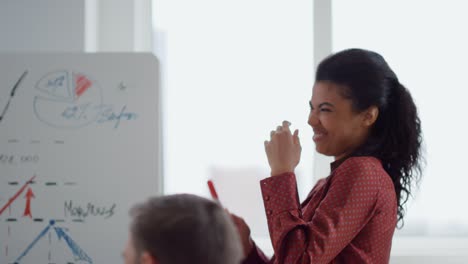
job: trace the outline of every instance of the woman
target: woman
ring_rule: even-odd
[[[294,170],[300,159],[301,148],[297,130],[291,133],[287,120],[272,133],[270,140],[265,142],[265,148],[271,170],[271,177],[261,181],[261,187],[271,239],[275,255],[271,260],[267,259],[250,238],[250,230],[242,219],[233,215],[243,242],[246,258],[243,263],[389,263],[392,238],[397,223],[403,223],[404,206],[411,192],[411,187],[421,176],[421,127],[416,107],[408,90],[402,85],[383,57],[374,52],[360,49],[350,49],[329,56],[319,64],[313,89],[308,122],[314,132],[313,140],[319,153],[336,158],[331,165],[331,175],[317,182],[305,201],[299,203]]]

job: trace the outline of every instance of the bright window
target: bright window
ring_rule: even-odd
[[[466,86],[466,61],[468,61],[468,40],[465,33],[468,20],[465,1],[416,1],[394,0],[390,1],[358,0],[350,1],[338,0],[332,2],[333,18],[333,51],[354,47],[359,47],[374,50],[382,54],[399,77],[400,81],[410,90],[418,106],[422,123],[427,153],[426,158],[427,164],[420,190],[408,211],[405,228],[397,233],[401,235],[446,236],[468,236],[468,213],[463,202],[468,199],[466,188],[468,181],[467,173],[463,170],[466,159],[466,149],[468,149],[466,114],[466,100],[468,93]]]
[[[311,129],[307,126],[308,104],[314,79],[313,56],[313,7],[314,1],[246,0],[229,1],[209,0],[153,0],[153,16],[155,52],[160,60],[162,72],[165,194],[187,192],[207,196],[206,180],[213,177],[223,204],[234,212],[246,218],[258,240],[266,247],[270,246],[258,181],[268,175],[268,168],[262,142],[268,138],[269,131],[285,119],[292,121],[294,128],[299,128],[303,151],[301,163],[297,170],[300,198],[304,198],[317,178],[312,177],[314,155]],[[354,47],[367,48],[381,53],[398,75],[401,82],[409,88],[419,108],[427,150],[427,164],[420,190],[415,201],[411,201],[403,230],[397,232],[397,239],[392,255],[431,254],[444,255],[451,249],[466,250],[466,242],[452,244],[426,239],[430,236],[468,236],[468,213],[461,204],[466,198],[468,178],[463,172],[464,149],[468,149],[467,130],[464,105],[468,89],[464,89],[465,62],[468,58],[468,38],[464,38],[465,27],[468,23],[463,1],[416,1],[334,0],[332,4],[332,25],[333,51]]]
[[[223,1],[214,0],[158,0],[154,2],[155,51],[161,61],[162,67],[164,135],[165,193],[187,192],[207,196],[206,179],[213,178],[223,205],[244,217],[253,230],[254,235],[268,236],[266,221],[258,180],[270,176],[263,143],[269,136],[269,132],[285,119],[290,120],[294,128],[298,128],[303,146],[302,161],[297,170],[301,198],[305,198],[313,183],[312,170],[313,152],[312,131],[307,124],[308,108],[314,78],[313,59],[313,1],[249,0]]]

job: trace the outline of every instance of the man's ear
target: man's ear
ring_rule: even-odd
[[[379,113],[379,110],[377,106],[372,106],[365,110],[364,113],[364,117],[363,122],[364,126],[369,127],[373,125],[376,121],[378,117]]]
[[[152,255],[145,251],[145,252],[142,253],[140,257],[140,263],[143,264],[158,264],[157,260]]]

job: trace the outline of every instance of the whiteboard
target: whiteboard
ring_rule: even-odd
[[[149,196],[161,194],[160,153],[160,108],[158,86],[158,64],[156,58],[150,54],[106,54],[0,54],[0,263],[62,264],[73,263],[121,263],[121,252],[127,239],[129,219],[128,212],[132,205],[145,199]]]

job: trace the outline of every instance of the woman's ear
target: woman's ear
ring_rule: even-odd
[[[364,117],[363,122],[364,126],[369,127],[373,125],[376,121],[378,117],[379,113],[379,110],[377,106],[372,106],[365,110],[364,113]]]
[[[158,264],[157,260],[150,254],[149,253],[145,251],[140,256],[140,263],[143,264]]]

